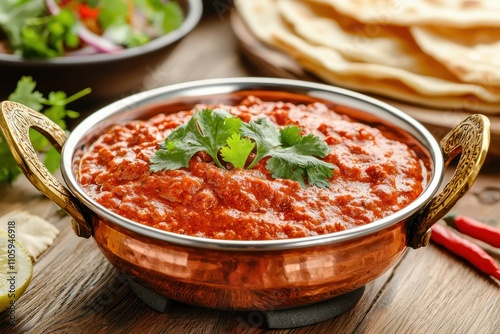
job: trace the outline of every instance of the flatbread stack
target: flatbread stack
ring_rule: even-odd
[[[464,110],[489,114],[500,114],[500,0],[358,0],[354,1],[338,0],[235,0],[236,9],[254,35],[262,42],[293,58],[305,69],[327,83],[431,108],[449,110]]]

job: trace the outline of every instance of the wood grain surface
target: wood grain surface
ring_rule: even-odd
[[[134,295],[128,285],[105,259],[92,240],[77,238],[71,231],[69,217],[61,213],[58,208],[34,189],[23,176],[10,186],[0,185],[0,216],[12,209],[22,208],[45,218],[62,231],[51,247],[36,262],[32,281],[25,294],[18,300],[15,314],[17,325],[11,325],[5,312],[0,315],[0,333],[204,333],[384,333],[444,333],[496,334],[500,328],[500,282],[482,274],[460,259],[434,244],[418,250],[409,250],[396,266],[368,285],[360,302],[350,311],[336,318],[316,325],[284,330],[268,330],[252,327],[259,320],[240,313],[205,309],[174,303],[172,308],[162,314],[151,310]],[[152,69],[140,90],[178,82],[209,78],[260,75],[251,64],[244,63],[238,51],[238,42],[232,33],[227,11],[219,8],[204,17],[196,30],[179,44],[161,67]],[[455,211],[469,215],[500,227],[498,215],[500,211],[500,175],[497,168],[499,160],[490,156],[472,190],[456,206]],[[489,252],[499,261],[499,250],[488,248]],[[447,173],[448,178],[453,171],[452,167]]]

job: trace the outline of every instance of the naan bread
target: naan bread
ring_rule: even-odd
[[[415,25],[436,25],[461,28],[482,26],[493,27],[500,27],[500,21],[498,13],[500,12],[500,1],[496,0],[314,0],[314,1],[330,5],[336,8],[339,12],[356,19],[362,22],[376,24],[390,24],[406,26]]]
[[[367,25],[340,14],[328,6],[320,5],[310,1],[300,1],[278,0],[278,9],[281,16],[293,29],[295,33],[312,44],[328,47],[340,53],[348,60],[383,65],[398,68],[423,75],[434,76],[453,81],[457,79],[446,68],[432,58],[421,51],[407,28],[384,25]]]
[[[285,23],[282,19],[276,7],[276,4],[274,0],[254,0],[250,1],[246,0],[234,0],[234,3],[239,13],[258,39],[268,44],[272,42],[272,34],[271,32],[282,28]]]
[[[18,210],[14,210],[0,217],[0,229],[7,231],[8,227],[8,221],[15,221],[15,240],[24,247],[24,248],[34,260],[51,245],[59,233],[59,230],[54,226],[39,216],[32,215],[26,211]]]
[[[393,55],[389,57],[402,59],[392,62],[392,66],[380,59],[376,60],[373,51],[359,51],[354,55],[349,49],[341,50],[342,46],[333,46],[331,41],[340,36],[345,41],[350,37],[340,26],[324,20],[319,24],[322,28],[315,27],[313,23],[314,15],[304,2],[286,0],[284,1],[267,0],[247,1],[241,0],[236,2],[237,8],[250,28],[260,40],[279,49],[294,58],[307,70],[329,83],[369,93],[373,93],[426,106],[460,110],[465,109],[493,113],[500,112],[500,92],[478,85],[463,83],[455,79],[445,69],[441,69],[442,77],[435,76],[440,73],[423,64],[424,60],[404,52],[405,48],[388,30],[376,44],[382,52],[387,52],[387,48],[393,48]],[[409,68],[418,64],[422,65],[413,72]],[[333,36],[329,36],[326,32],[333,32]],[[389,42],[385,39],[391,39],[395,39]]]
[[[484,86],[500,86],[500,28],[478,28],[465,30],[434,26],[416,26],[411,28],[411,31],[420,48],[428,55],[440,62],[451,72],[460,79],[465,82],[480,84]],[[500,22],[500,11],[497,14]]]
[[[471,110],[486,113],[500,113],[500,102],[485,103],[474,95],[468,93],[468,89],[462,89],[462,93],[452,85],[441,80],[431,77],[427,78],[409,75],[402,73],[396,69],[390,70],[379,65],[349,62],[338,53],[326,48],[312,45],[290,33],[282,30],[274,33],[275,45],[292,56],[306,69],[326,82],[343,87],[367,93],[372,93],[424,106],[450,110]],[[449,93],[446,95],[439,95],[431,87],[439,87],[441,93]],[[418,87],[417,91],[411,88],[413,86]]]

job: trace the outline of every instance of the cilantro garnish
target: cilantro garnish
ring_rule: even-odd
[[[214,161],[220,168],[224,168],[218,158],[218,153],[221,148],[226,145],[228,139],[233,133],[237,133],[241,124],[241,120],[230,115],[227,111],[220,109],[212,110],[208,109],[204,109],[200,112],[196,112],[187,123],[176,128],[167,138],[163,146],[151,159],[151,165],[150,169],[154,172],[167,169],[167,171],[189,166],[189,162],[193,155],[199,152],[204,152],[210,155]]]
[[[31,77],[25,76],[20,79],[14,92],[9,95],[8,100],[23,104],[35,110],[43,113],[62,128],[66,130],[66,125],[65,118],[75,118],[79,116],[77,112],[66,109],[67,104],[91,92],[88,88],[68,97],[65,92],[59,91],[49,93],[48,98],[46,98],[39,92],[35,90],[36,84]],[[15,180],[21,172],[1,132],[0,133],[0,183],[9,183]],[[49,142],[43,135],[38,132],[30,130],[30,139],[35,150],[39,153],[44,154],[44,163],[50,172],[54,172],[59,166],[60,157],[58,152],[51,146]]]
[[[332,177],[334,165],[318,159],[326,156],[329,151],[328,145],[318,137],[311,134],[302,137],[300,128],[294,125],[279,129],[266,118],[262,118],[246,123],[222,109],[204,109],[200,111],[196,111],[187,123],[176,128],[165,140],[150,161],[150,170],[154,172],[165,170],[172,170],[189,166],[189,162],[193,155],[199,152],[204,152],[210,155],[217,166],[225,168],[219,159],[219,155],[227,163],[231,164],[235,168],[252,169],[258,161],[266,157],[270,157],[265,166],[274,178],[282,178],[294,180],[300,183],[302,187],[306,187],[305,180],[311,185],[322,187],[329,187],[328,179]],[[256,153],[251,162],[247,162],[252,152]]]

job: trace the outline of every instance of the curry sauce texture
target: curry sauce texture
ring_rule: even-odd
[[[280,128],[293,123],[300,127],[304,133],[312,133],[325,141],[331,150],[323,160],[335,165],[329,187],[323,188],[309,185],[303,187],[295,180],[275,179],[265,167],[267,159],[260,160],[253,169],[222,169],[214,164],[211,157],[201,151],[189,161],[189,168],[150,172],[150,159],[163,141],[175,128],[187,122],[195,109],[208,107],[204,105],[189,110],[157,115],[147,120],[136,120],[124,125],[116,125],[92,144],[80,161],[79,178],[84,189],[97,202],[116,213],[133,221],[166,231],[206,238],[237,240],[266,240],[295,238],[327,234],[366,224],[399,211],[417,198],[426,186],[427,172],[423,162],[407,144],[390,138],[382,131],[339,114],[322,103],[294,104],[287,102],[268,102],[250,95],[238,104],[207,106],[222,108],[246,122],[265,116]]]

